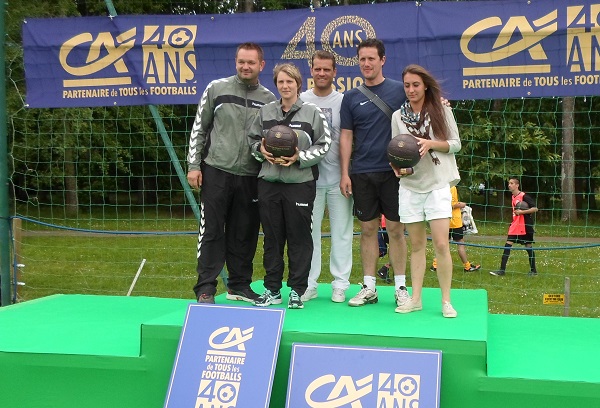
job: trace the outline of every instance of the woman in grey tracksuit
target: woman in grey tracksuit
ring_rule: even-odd
[[[266,273],[264,280],[265,292],[255,302],[256,307],[282,303],[280,292],[285,265],[284,260],[284,249],[287,241],[288,253],[288,285],[291,289],[288,307],[296,309],[304,308],[300,297],[306,290],[313,249],[311,232],[312,228],[312,213],[319,168],[315,165],[327,154],[331,142],[330,131],[325,117],[316,105],[304,102],[298,97],[301,87],[302,79],[298,68],[292,64],[280,64],[274,68],[274,80],[282,99],[263,106],[250,129],[249,136],[254,157],[263,164],[259,173],[258,189],[259,211],[264,234],[264,258],[263,262]],[[283,122],[298,134],[298,149],[292,157],[284,157],[282,163],[278,162],[264,148],[263,137],[270,128]]]

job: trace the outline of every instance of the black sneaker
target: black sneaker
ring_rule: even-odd
[[[430,271],[435,272],[437,271],[437,268],[433,266],[431,266],[430,269]]]
[[[464,271],[467,272],[473,272],[478,270],[482,267],[479,265],[475,265],[471,264],[470,268],[464,268]]]
[[[505,275],[505,271],[503,270],[498,270],[494,271],[490,271],[490,274],[496,276],[503,276]]]
[[[200,294],[197,299],[197,303],[210,304],[215,304],[215,300],[214,295]]]
[[[295,290],[291,290],[289,297],[288,308],[291,309],[302,309],[304,306],[300,296],[299,296]]]
[[[228,288],[228,292],[225,299],[231,300],[244,301],[250,303],[252,303],[259,298],[259,295],[253,291],[250,287],[240,289],[234,289]]]
[[[537,271],[530,271],[528,274],[528,276],[536,276],[538,275]]]
[[[376,273],[379,278],[383,280],[387,283],[391,283],[391,280],[389,276],[389,268],[387,265],[383,265]]]

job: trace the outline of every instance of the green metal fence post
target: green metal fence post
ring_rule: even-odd
[[[200,222],[201,215],[199,209],[194,193],[187,181],[187,178],[177,156],[171,141],[164,125],[164,123],[156,106],[154,105],[149,105],[149,109],[154,119],[159,133],[172,162],[185,193],[186,197],[190,204],[193,212],[198,222]],[[117,16],[117,12],[111,0],[105,0],[110,16],[115,17]],[[225,267],[223,268],[220,274],[225,286],[227,286],[228,278]]]
[[[11,297],[10,286],[10,228],[8,186],[9,181],[8,174],[8,144],[6,102],[6,78],[4,74],[0,79],[0,306],[9,305]],[[5,72],[5,2],[0,0],[0,32],[2,36],[0,40],[0,66],[3,72]]]

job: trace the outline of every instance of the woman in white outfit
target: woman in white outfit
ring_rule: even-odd
[[[422,310],[421,294],[426,266],[426,248],[427,242],[426,223],[429,223],[433,244],[438,265],[437,270],[438,279],[442,294],[442,313],[444,317],[452,318],[458,315],[451,303],[450,294],[452,275],[452,262],[448,238],[449,224],[452,212],[450,187],[456,185],[460,179],[454,155],[461,147],[457,126],[451,109],[442,104],[441,89],[437,81],[425,68],[414,64],[406,67],[402,74],[407,100],[404,105],[392,115],[392,135],[410,134],[418,139],[421,159],[410,175],[393,165],[396,175],[400,178],[399,197],[400,222],[405,224],[411,243],[411,254],[410,258],[412,287],[412,297],[404,304],[396,308],[395,312],[404,313]]]

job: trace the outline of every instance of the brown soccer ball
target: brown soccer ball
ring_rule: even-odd
[[[265,137],[265,149],[276,157],[290,157],[295,154],[298,143],[298,137],[295,131],[286,125],[276,125],[269,129]]]
[[[529,209],[529,205],[524,201],[520,201],[516,203],[515,208],[516,209],[522,210],[526,210]]]
[[[417,143],[417,139],[413,136],[409,134],[400,134],[392,138],[388,145],[387,153],[388,159],[392,164],[399,168],[410,168],[415,166],[421,159],[419,151],[420,147]]]

